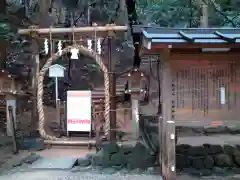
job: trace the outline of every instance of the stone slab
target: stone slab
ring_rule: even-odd
[[[30,168],[33,169],[58,169],[67,170],[72,169],[77,162],[77,158],[69,157],[60,157],[58,158],[45,158],[37,160],[36,162],[32,164]]]

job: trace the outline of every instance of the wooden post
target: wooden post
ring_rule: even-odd
[[[8,106],[8,110],[9,116],[11,127],[12,136],[13,146],[13,152],[14,154],[18,154],[19,150],[17,145],[16,134],[16,128],[15,124],[16,120],[14,116],[13,108],[12,106]]]
[[[161,127],[158,129],[160,130],[162,145],[161,143],[160,147],[162,146],[161,152],[162,152],[161,156],[162,166],[162,174],[164,179],[167,180],[175,180],[176,178],[175,157],[175,127],[174,122],[172,119],[172,76],[168,58],[169,56],[169,49],[167,49],[163,52],[161,61],[163,65],[162,68],[162,87],[161,91],[162,101],[162,118]]]
[[[108,41],[108,61],[109,75],[110,83],[109,87],[110,101],[110,135],[109,140],[112,141],[116,141],[116,81],[115,66],[115,62],[112,62],[112,42],[113,34],[110,30],[109,32]]]
[[[39,47],[38,43],[36,39],[32,39],[32,46],[33,56],[34,60],[32,64],[31,76],[32,80],[31,86],[32,90],[32,103],[31,120],[31,130],[37,130],[38,115],[37,112],[37,82],[39,71]]]
[[[133,137],[136,139],[140,138],[139,137],[139,100],[135,97],[131,97],[132,111],[132,129]]]
[[[60,112],[60,104],[61,106],[60,102],[61,104],[60,99],[57,99],[56,102],[56,122],[59,123],[59,126],[61,129],[62,125],[61,118],[60,115],[61,117]]]

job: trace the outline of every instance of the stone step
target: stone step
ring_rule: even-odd
[[[57,158],[45,158],[37,160],[36,162],[32,164],[30,168],[33,169],[50,169],[67,170],[72,169],[77,162],[77,158],[69,157],[59,157]]]

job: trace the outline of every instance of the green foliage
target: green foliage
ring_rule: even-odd
[[[139,20],[145,24],[155,24],[159,25],[163,27],[189,27],[191,22],[191,27],[199,27],[199,19],[201,15],[200,2],[199,0],[155,0],[138,0],[137,5],[137,13],[139,17]],[[240,26],[240,18],[239,14],[240,10],[240,0],[204,0],[205,3],[208,4],[209,14],[209,26],[215,27],[218,26],[227,26],[236,27]]]

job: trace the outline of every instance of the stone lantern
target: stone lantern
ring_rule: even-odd
[[[135,138],[138,138],[139,136],[139,101],[143,99],[146,95],[148,90],[148,79],[146,74],[142,71],[138,69],[133,69],[127,72],[126,72],[124,76],[126,77],[128,84],[128,88],[126,91],[127,94],[128,92],[131,96],[132,114],[132,133]]]
[[[17,108],[16,109],[17,104],[16,101],[18,96],[21,95],[25,95],[25,93],[26,92],[22,91],[22,84],[17,80],[16,76],[12,75],[8,72],[4,70],[1,70],[0,73],[0,109],[5,109],[7,129],[7,134],[8,136],[12,136],[11,123],[9,118],[10,116],[8,111],[8,107],[12,105],[13,115],[15,122],[16,123],[16,114]],[[16,126],[17,125],[15,123],[15,128]]]

